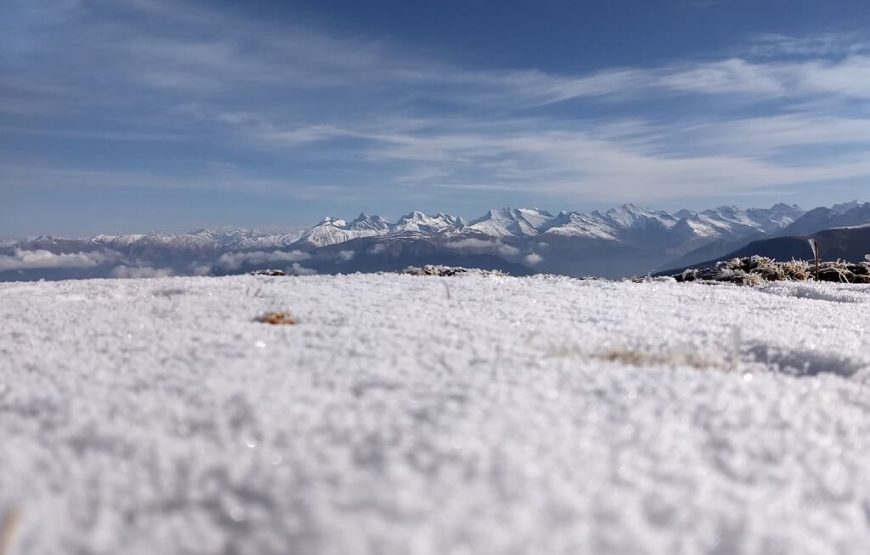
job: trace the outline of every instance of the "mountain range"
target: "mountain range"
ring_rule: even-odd
[[[674,213],[627,204],[607,211],[553,213],[535,208],[505,208],[492,210],[472,221],[442,213],[429,215],[414,211],[392,222],[381,217],[362,214],[351,220],[328,218],[301,232],[279,234],[240,229],[201,230],[189,233],[153,233],[129,235],[102,235],[81,239],[40,236],[21,240],[0,242],[0,280],[57,279],[91,277],[130,277],[156,275],[223,275],[273,267],[291,273],[342,273],[398,270],[410,265],[441,264],[498,269],[515,274],[547,273],[623,277],[705,262],[772,237],[804,236],[832,228],[870,223],[870,203],[854,202],[806,211],[795,205],[779,204],[763,209],[742,209],[730,205],[703,211],[680,210]]]

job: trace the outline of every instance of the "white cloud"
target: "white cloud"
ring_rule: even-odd
[[[217,265],[228,270],[235,270],[240,268],[244,264],[259,264],[276,262],[277,263],[296,262],[306,260],[311,256],[303,251],[293,250],[295,251],[279,251],[267,252],[261,251],[229,253],[223,255],[217,260]]]
[[[744,60],[735,58],[676,69],[666,69],[661,71],[657,80],[652,81],[653,87],[678,91],[708,94],[750,94],[756,96],[781,96],[788,91],[787,86],[792,77],[789,71],[773,71],[770,66],[749,63]]]
[[[511,257],[519,254],[520,250],[517,248],[510,245],[504,244],[498,245],[498,252],[503,256]]]
[[[110,275],[115,278],[130,279],[168,277],[175,274],[170,268],[158,268],[146,266],[133,266],[119,265],[112,269]]]
[[[489,252],[498,254],[504,257],[513,257],[519,254],[520,250],[512,245],[506,244],[499,240],[487,240],[475,238],[466,238],[457,241],[453,241],[445,244],[446,248],[457,250],[484,252]]]
[[[459,250],[468,249],[491,249],[496,247],[496,243],[492,241],[474,238],[467,238],[461,240],[449,242],[444,245],[447,248]]]
[[[201,264],[194,262],[189,266],[189,270],[191,275],[198,276],[205,276],[210,274],[213,268],[210,264]]]
[[[538,264],[543,261],[543,257],[538,254],[534,253],[529,253],[524,259],[526,263],[533,266]]]
[[[840,95],[865,100],[870,99],[870,56],[864,55],[855,55],[838,62],[814,61],[808,62],[798,66],[795,77],[798,92],[813,93],[821,95]]]
[[[355,250],[342,250],[337,255],[338,259],[342,261],[342,262],[346,262],[350,261],[354,258],[355,254]]]
[[[870,41],[859,34],[847,32],[831,32],[797,37],[778,34],[761,34],[752,38],[742,50],[741,54],[756,59],[791,57],[796,58],[808,58],[824,56],[837,56],[870,52]]]
[[[289,268],[287,273],[291,275],[304,276],[309,275],[313,275],[318,274],[316,270],[310,268],[304,267],[298,263],[293,263],[290,269]]]
[[[451,176],[422,177],[417,184],[445,188],[528,191],[531,183],[538,194],[600,200],[647,200],[756,191],[784,185],[870,177],[868,120],[802,113],[788,115],[727,120],[704,118],[677,124],[633,121],[586,124],[583,130],[568,131],[549,129],[547,122],[535,122],[526,126],[504,127],[492,133],[468,133],[402,137],[391,144],[384,143],[373,152],[385,160],[415,161],[430,165],[440,160],[450,160]],[[849,146],[833,157],[830,152],[814,153],[803,148],[797,160],[787,158],[794,148],[816,144]]]
[[[818,145],[831,146],[838,146],[850,144],[870,146],[870,119],[856,116],[848,117],[793,113],[784,115],[753,117],[724,122],[713,122],[699,123],[684,130],[687,136],[696,146],[700,145],[707,146],[710,151],[729,152],[741,151],[754,154],[785,151],[793,147]]]
[[[101,251],[97,252],[85,252],[56,254],[46,250],[28,250],[16,249],[13,255],[0,255],[0,271],[35,269],[68,268],[90,268],[118,258],[118,253]]]

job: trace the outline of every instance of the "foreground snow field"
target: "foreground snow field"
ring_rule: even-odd
[[[544,277],[355,275],[299,278],[236,277],[0,284],[0,516],[19,514],[7,555],[73,553],[138,554],[221,553],[256,554],[695,554],[865,554],[870,544],[870,286],[779,284],[755,288],[666,283],[596,282]],[[270,309],[291,311],[299,324],[273,326],[252,321]]]

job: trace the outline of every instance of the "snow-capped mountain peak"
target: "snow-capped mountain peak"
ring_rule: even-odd
[[[379,216],[369,216],[362,212],[357,218],[346,224],[346,228],[354,230],[363,230],[388,231],[391,227],[390,223],[385,219]]]
[[[370,217],[364,214],[360,215],[349,223],[342,219],[325,218],[318,224],[304,232],[299,241],[304,244],[320,247],[341,243],[355,238],[382,234],[389,231],[389,223],[377,216]]]
[[[861,201],[855,200],[847,202],[833,205],[830,209],[838,214],[845,214],[851,210],[858,207],[862,205]]]
[[[675,217],[665,212],[641,208],[629,203],[613,209],[608,210],[604,215],[615,227],[625,229],[646,228],[652,225],[668,228],[672,227],[677,221]]]
[[[541,228],[553,219],[553,215],[546,211],[535,208],[527,209],[514,209],[507,207],[490,211],[482,217],[474,221],[467,228],[494,237],[525,236],[533,236],[538,234]]]
[[[427,215],[421,212],[415,211],[403,216],[398,220],[393,229],[397,231],[407,232],[428,233],[437,233],[441,232],[461,229],[464,225],[464,221],[460,218],[439,213],[433,216]]]
[[[589,214],[563,211],[554,217],[542,231],[544,234],[565,237],[582,237],[609,240],[616,240],[616,231],[601,213],[596,211]]]

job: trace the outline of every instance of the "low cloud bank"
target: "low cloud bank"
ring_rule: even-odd
[[[520,252],[519,248],[497,241],[493,241],[474,238],[468,238],[444,244],[446,248],[458,250],[465,250],[475,252],[491,252],[496,253],[502,256],[509,257],[517,256]]]
[[[193,262],[188,266],[188,270],[191,275],[196,276],[206,276],[210,274],[213,268],[210,264],[208,264]]]
[[[317,270],[309,268],[304,267],[298,263],[293,263],[292,267],[288,269],[288,273],[292,275],[303,276],[310,275],[314,275],[318,273]]]
[[[261,251],[230,253],[222,255],[217,261],[217,265],[228,270],[235,270],[240,268],[244,264],[259,264],[275,262],[281,263],[298,262],[309,259],[310,255],[301,251],[295,250],[293,251],[275,251],[269,252]]]
[[[56,254],[46,250],[28,250],[16,249],[13,255],[0,255],[0,271],[9,271],[35,269],[73,268],[91,268],[112,260],[116,260],[121,255],[117,253],[104,251],[69,253]]]
[[[116,278],[129,279],[167,277],[174,275],[174,272],[168,268],[157,268],[146,266],[140,267],[120,265],[112,269],[110,276]]]

